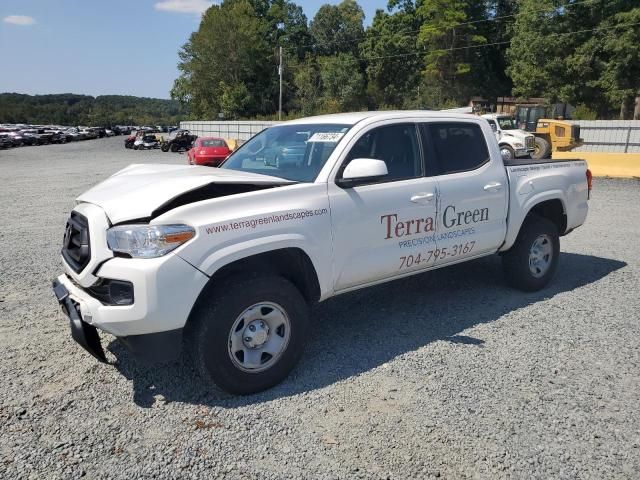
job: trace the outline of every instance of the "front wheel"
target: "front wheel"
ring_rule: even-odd
[[[515,151],[510,146],[506,145],[501,145],[500,148],[500,152],[503,160],[513,160],[515,157]]]
[[[539,137],[535,137],[535,146],[534,153],[531,155],[533,159],[539,160],[540,159],[549,158],[551,153],[551,147],[549,143],[546,139]]]
[[[194,359],[201,372],[222,389],[235,394],[253,394],[272,387],[285,379],[301,357],[309,330],[308,307],[299,290],[286,279],[276,276],[261,277],[237,276],[221,285],[217,285],[213,295],[208,295],[198,304],[193,319],[191,344],[186,347],[192,350]]]
[[[533,215],[526,219],[513,246],[502,257],[503,268],[508,283],[515,288],[525,291],[537,291],[545,287],[554,275],[557,268],[560,251],[560,246],[558,230],[555,224],[548,219]]]
[[[179,149],[179,145],[174,143],[172,143],[170,148],[171,152],[178,152]]]
[[[169,151],[170,145],[167,143],[163,143],[161,147],[161,151],[163,152],[167,152]]]

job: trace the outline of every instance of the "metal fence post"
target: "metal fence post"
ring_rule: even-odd
[[[624,153],[628,153],[628,149],[631,133],[632,128],[629,125],[628,130],[625,144],[625,148]]]

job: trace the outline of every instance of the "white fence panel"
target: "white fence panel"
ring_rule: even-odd
[[[180,123],[180,128],[189,130],[194,134],[200,136],[215,136],[225,138],[232,138],[240,140],[247,140],[264,129],[276,124],[280,122],[274,121],[184,121]]]

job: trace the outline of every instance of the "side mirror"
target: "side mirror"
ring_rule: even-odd
[[[385,176],[388,174],[386,163],[381,160],[365,158],[359,158],[351,161],[346,167],[341,178],[336,180],[336,184],[343,188],[350,188],[365,183],[369,183]]]

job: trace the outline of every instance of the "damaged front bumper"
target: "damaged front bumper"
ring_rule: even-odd
[[[183,328],[154,333],[116,337],[132,354],[137,360],[143,363],[159,363],[173,361],[179,357],[182,345],[182,336]],[[72,337],[77,343],[95,358],[104,364],[108,362],[96,327],[83,320],[80,305],[72,299],[69,291],[59,279],[54,279],[52,285],[55,297],[61,306],[62,310],[69,319]]]
[[[72,338],[89,353],[101,362],[108,363],[98,335],[97,330],[94,326],[90,325],[82,320],[80,311],[77,303],[72,300],[66,287],[55,278],[52,283],[54,294],[66,316],[69,318],[71,330]]]

